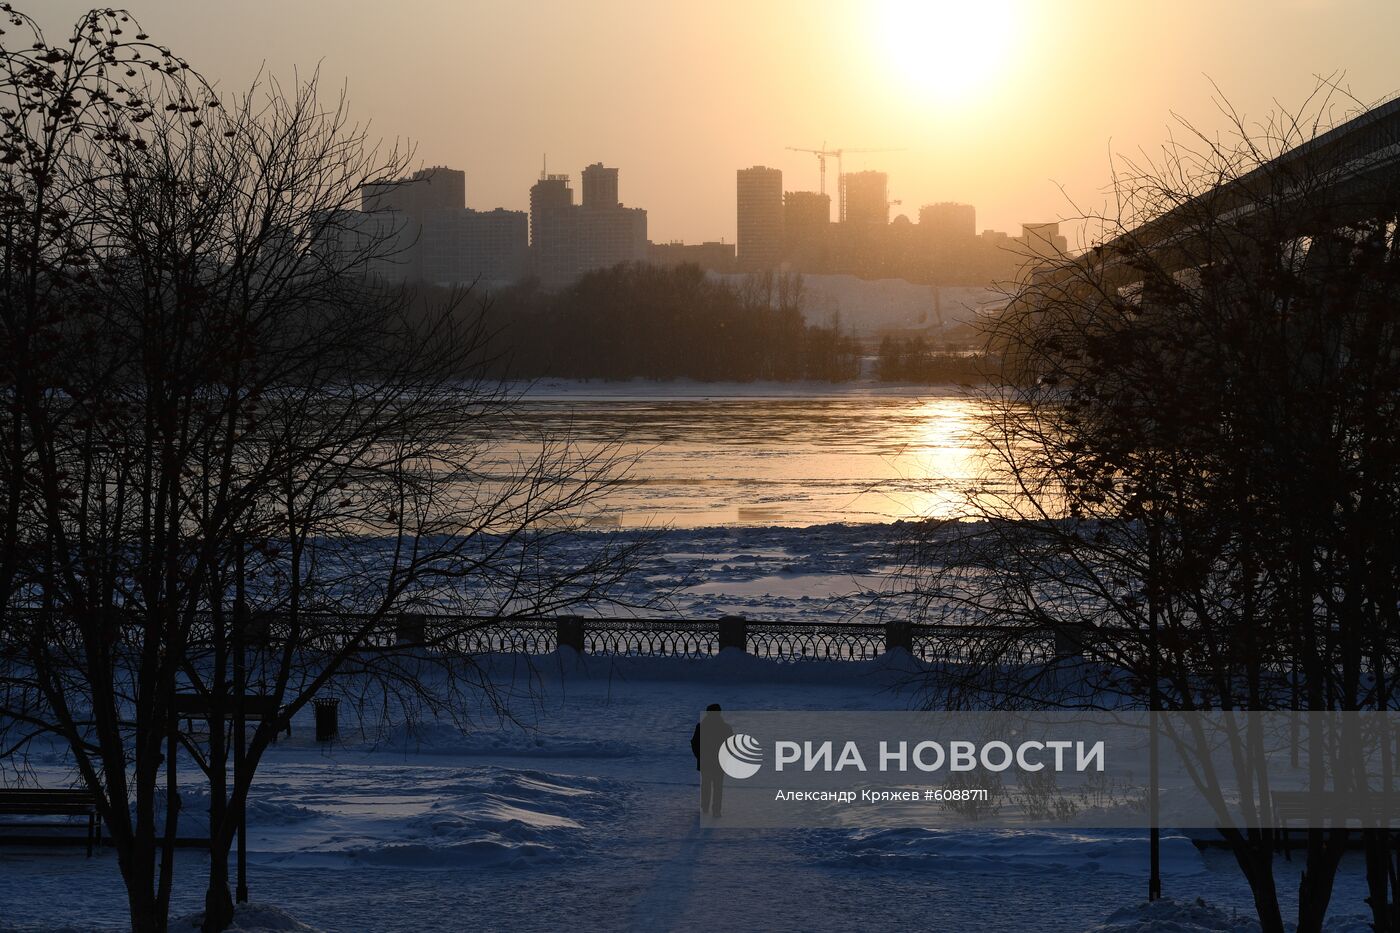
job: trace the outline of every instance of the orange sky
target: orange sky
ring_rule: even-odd
[[[685,0],[407,0],[373,3],[362,0],[129,0],[146,30],[227,88],[244,85],[262,64],[281,77],[319,64],[330,84],[347,83],[354,110],[382,136],[411,138],[421,161],[466,169],[469,206],[523,208],[546,151],[551,171],[572,174],[594,160],[620,167],[623,202],[647,208],[652,240],[734,239],[734,169],[756,163],[780,167],[788,190],[817,188],[817,160],[783,147],[899,148],[904,151],[848,157],[845,168],[889,171],[894,215],[940,199],[975,203],[980,227],[1017,231],[1021,221],[1058,219],[1076,213],[1066,196],[1086,207],[1103,205],[1110,153],[1160,145],[1177,111],[1205,128],[1219,126],[1210,78],[1248,115],[1262,115],[1277,101],[1296,105],[1320,75],[1340,71],[1354,96],[1369,104],[1400,90],[1393,42],[1400,33],[1400,4],[1392,0],[957,0]],[[89,4],[67,0],[17,0],[56,36]]]

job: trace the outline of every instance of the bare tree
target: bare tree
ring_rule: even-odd
[[[1222,141],[1190,129],[1152,162],[1119,164],[1115,213],[1085,218],[1103,240],[1074,261],[1039,270],[1017,289],[1006,312],[987,329],[989,356],[1004,361],[989,395],[990,418],[983,433],[997,466],[968,498],[968,523],[924,528],[909,544],[910,590],[926,617],[966,622],[973,664],[939,676],[933,703],[1132,704],[1165,710],[1394,709],[1400,455],[1393,428],[1400,392],[1400,275],[1395,234],[1400,191],[1370,160],[1373,130],[1394,108],[1324,134],[1334,96],[1326,85],[1302,108],[1255,128],[1227,110],[1236,138]],[[1311,829],[1299,895],[1298,930],[1320,930],[1347,831]],[[1223,831],[1252,890],[1263,929],[1284,929],[1273,873],[1273,832],[1225,827]],[[1371,906],[1379,929],[1394,921],[1393,863],[1381,832],[1370,832]],[[1028,638],[1054,639],[1087,659],[1085,665],[1027,663],[1019,653]],[[1271,799],[1265,774],[1243,782],[1248,804],[1267,817]]]
[[[49,46],[27,17],[11,17],[33,34],[32,48],[7,52],[4,224],[4,364],[12,378],[4,441],[5,547],[0,550],[1,733],[11,751],[42,735],[66,741],[81,780],[99,796],[126,882],[133,930],[166,928],[180,803],[177,762],[192,758],[211,783],[211,858],[205,929],[225,929],[232,917],[227,858],[259,762],[273,735],[319,693],[378,693],[377,715],[457,714],[490,683],[472,662],[477,630],[492,620],[603,604],[634,565],[641,538],[584,550],[567,546],[623,468],[609,448],[581,449],[566,438],[543,441],[539,454],[503,470],[491,450],[515,396],[485,376],[493,350],[478,307],[458,293],[435,305],[377,281],[371,273],[394,255],[393,227],[358,211],[363,194],[404,175],[408,154],[377,149],[350,119],[344,99],[326,103],[314,77],[289,89],[265,81],[228,106],[176,56],[152,46],[125,12],[99,11],[82,18],[68,46]],[[264,713],[250,738],[240,727],[255,699]],[[432,611],[432,624],[404,622],[404,615]],[[183,731],[182,712],[203,726]]]

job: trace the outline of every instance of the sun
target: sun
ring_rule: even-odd
[[[988,91],[998,80],[1018,43],[1020,28],[1017,5],[1013,0],[883,0],[878,7],[877,53],[889,67],[893,78],[908,95],[947,104],[971,104]]]

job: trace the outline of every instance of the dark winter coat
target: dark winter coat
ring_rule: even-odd
[[[718,711],[708,711],[695,728],[691,741],[692,750],[696,758],[697,771],[719,771],[720,767],[718,756],[720,748],[726,740],[735,733]]]

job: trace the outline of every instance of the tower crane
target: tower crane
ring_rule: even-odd
[[[826,157],[831,156],[840,156],[842,150],[826,150],[824,141],[822,149],[809,149],[794,147],[785,147],[790,151],[795,151],[813,154],[817,157],[819,165],[820,181],[819,192],[824,195],[825,191]]]
[[[836,158],[838,169],[839,208],[838,217],[842,223],[846,218],[846,202],[843,175],[842,159],[844,154],[895,152],[904,150],[898,149],[851,148],[827,149],[824,141],[821,149],[807,149],[795,147],[785,147],[791,151],[805,152],[816,155],[819,164],[820,178],[819,192],[825,195],[826,158],[831,157]]]

